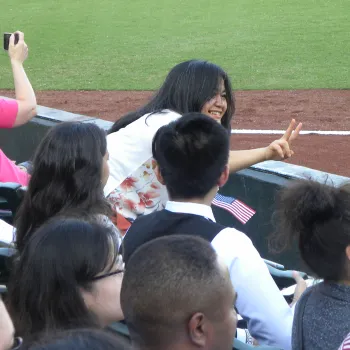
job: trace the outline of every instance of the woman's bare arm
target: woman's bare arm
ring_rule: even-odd
[[[296,121],[293,119],[290,124],[284,135],[279,139],[274,141],[268,146],[264,148],[259,148],[250,150],[230,151],[229,158],[229,169],[231,173],[233,173],[263,161],[270,160],[284,160],[289,158],[293,156],[294,152],[291,148],[291,143],[297,138],[302,127],[302,125],[300,122],[296,127]]]
[[[9,50],[8,52],[11,62],[14,80],[16,99],[18,103],[18,112],[14,126],[19,126],[26,123],[36,115],[36,110],[37,104],[35,94],[23,67],[23,63],[28,55],[28,48],[24,40],[24,33],[17,31],[15,34],[17,34],[19,38],[18,42],[15,46],[15,36],[14,34],[10,37]]]

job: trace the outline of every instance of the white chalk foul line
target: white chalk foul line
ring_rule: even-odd
[[[235,130],[231,130],[231,134],[264,134],[268,135],[273,134],[284,134],[286,130],[263,130],[243,129],[233,129]],[[350,131],[322,131],[318,130],[312,131],[314,130],[303,130],[299,133],[302,134],[306,134],[327,135],[344,136],[348,136],[350,135]]]

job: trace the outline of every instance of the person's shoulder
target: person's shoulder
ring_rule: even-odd
[[[0,96],[0,108],[4,110],[10,109],[17,108],[18,104],[17,100],[13,99],[1,98]]]
[[[295,313],[298,314],[304,309],[307,302],[310,297],[313,298],[313,295],[317,294],[317,291],[320,287],[320,283],[317,283],[306,288],[306,289],[302,294],[298,300],[295,307]]]
[[[260,258],[259,254],[252,242],[248,236],[242,232],[234,228],[230,227],[226,227],[218,233],[215,237],[212,242],[213,246],[218,250],[219,250],[223,257],[228,259],[237,258],[251,259],[256,258]]]
[[[145,240],[147,241],[154,233],[152,229],[153,225],[157,223],[158,219],[162,217],[164,214],[163,210],[157,211],[149,214],[140,216],[135,219],[125,234],[123,240],[126,250],[130,245],[138,244],[138,242]]]
[[[146,223],[154,221],[154,220],[164,216],[165,211],[164,209],[162,210],[153,212],[146,215],[142,215],[137,217],[130,227],[128,231],[128,233],[131,229],[131,231],[136,228],[140,225],[142,225],[142,226]]]
[[[240,241],[248,244],[252,244],[252,242],[250,238],[244,233],[232,227],[223,227],[223,229],[219,233],[223,240],[224,239],[229,240],[233,240],[236,242]]]
[[[6,99],[0,98],[0,116],[1,114],[0,123],[0,127],[3,128],[12,128],[16,120],[16,118],[18,111],[18,103],[16,100],[12,99]]]
[[[181,116],[179,113],[169,110],[166,109],[155,113],[150,113],[142,117],[143,118],[144,118],[147,125],[151,127],[162,127],[160,126],[166,125],[180,118]]]
[[[202,221],[206,226],[210,226],[216,228],[217,231],[220,232],[226,229],[227,229],[227,227],[215,221],[213,221],[204,216],[192,214],[188,214],[189,218],[190,218],[197,221],[198,219],[201,223]]]
[[[162,111],[145,114],[125,127],[116,132],[110,133],[107,137],[107,143],[111,145],[122,142],[126,138],[135,139],[136,134],[139,139],[149,139],[149,137],[153,138],[154,134],[159,128],[172,122],[176,120],[182,116],[175,112],[168,110],[164,110]]]

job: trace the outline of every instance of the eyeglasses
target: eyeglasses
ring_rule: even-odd
[[[21,348],[23,341],[23,339],[19,337],[17,337],[14,339],[14,343],[11,349],[12,350],[17,350]]]
[[[110,276],[116,275],[122,273],[126,272],[125,271],[124,269],[121,269],[111,272],[100,275],[93,278],[92,277],[92,281],[95,281],[106,278]]]

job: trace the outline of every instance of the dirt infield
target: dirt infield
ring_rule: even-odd
[[[285,129],[292,117],[304,123],[303,130],[344,131],[350,131],[350,90],[298,90],[296,91],[239,91],[235,92],[236,100],[236,114],[232,125],[234,129],[275,130]],[[125,113],[138,107],[148,100],[153,92],[135,91],[38,91],[37,96],[38,104],[67,111],[114,121]],[[348,149],[350,142],[350,136],[301,135],[294,147],[296,154],[291,161],[292,163],[350,177],[350,153]],[[249,135],[236,134],[232,136],[231,145],[233,149],[244,149],[263,146],[276,139],[278,135],[261,135],[257,134]],[[0,95],[14,97],[12,92],[0,90]]]

